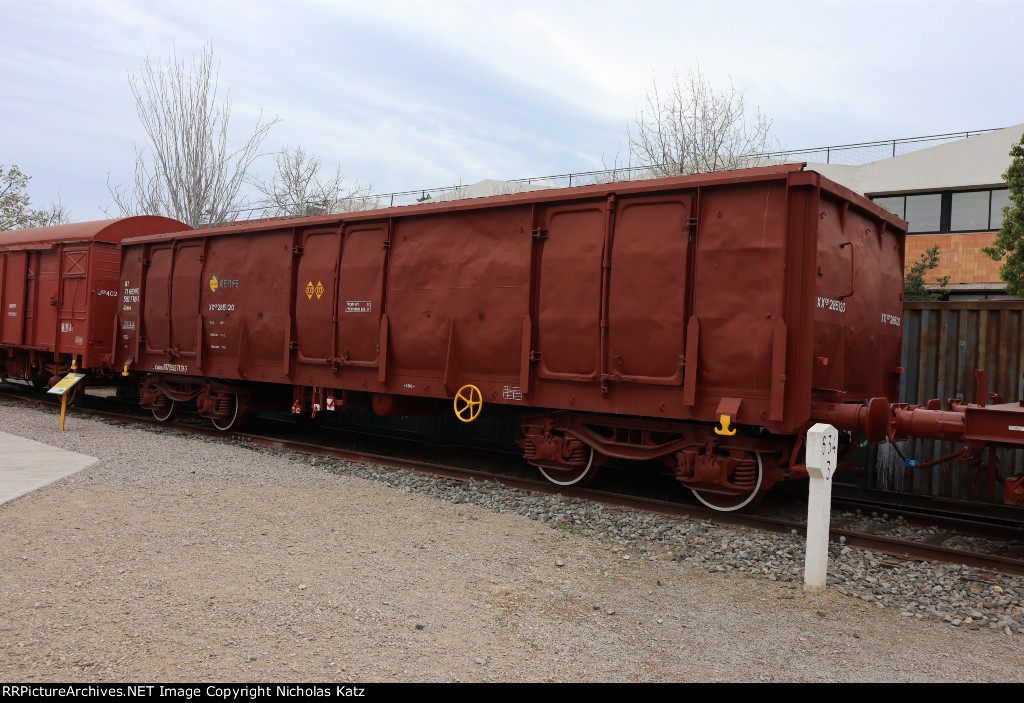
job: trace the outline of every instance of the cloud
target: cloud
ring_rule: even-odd
[[[126,78],[147,56],[188,55],[209,41],[221,57],[220,82],[233,101],[232,129],[251,130],[260,114],[282,118],[266,142],[267,149],[298,145],[341,167],[348,176],[389,191],[592,169],[614,156],[652,78],[663,82],[698,65],[713,82],[745,89],[748,108],[761,107],[788,149],[999,126],[1020,122],[1023,103],[1009,72],[1021,13],[1016,3],[632,2],[626,12],[621,2],[434,2],[172,2],[4,3],[7,38],[0,52],[0,146],[0,163],[17,163],[33,175],[32,196],[45,201],[60,191],[79,217],[99,215],[98,206],[109,202],[104,180],[130,181],[135,142],[142,138]]]

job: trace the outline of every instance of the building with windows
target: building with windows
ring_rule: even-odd
[[[808,167],[866,196],[909,222],[906,252],[907,268],[932,246],[939,246],[939,267],[927,273],[927,282],[934,283],[938,278],[949,275],[950,299],[985,299],[1006,298],[1005,285],[999,278],[999,265],[980,250],[992,244],[1002,222],[1002,208],[1009,204],[1008,190],[1003,179],[1011,160],[1009,153],[1012,146],[1020,142],[1024,128],[1022,124],[1009,128],[957,135],[943,135],[953,139],[927,138],[891,142],[894,155],[855,165],[828,163],[809,163]],[[874,148],[887,147],[891,143],[875,143]],[[943,142],[930,146],[928,140],[937,141]],[[852,149],[861,145],[831,149]],[[899,153],[898,149],[915,149]]]

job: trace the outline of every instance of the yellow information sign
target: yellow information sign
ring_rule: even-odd
[[[50,394],[63,395],[86,376],[86,374],[70,373],[62,379],[46,392]]]
[[[72,372],[67,375],[47,391],[47,393],[61,395],[61,413],[59,430],[63,432],[65,428],[65,421],[67,410],[67,391],[83,379],[87,375]]]

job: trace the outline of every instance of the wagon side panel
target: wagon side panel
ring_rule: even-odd
[[[120,253],[116,246],[102,243],[93,245],[90,278],[88,289],[87,332],[87,346],[83,365],[87,368],[96,368],[109,367],[113,360],[113,349],[116,335],[114,322],[120,308]]]
[[[294,316],[298,298],[296,268],[300,244],[295,239],[301,235],[290,228],[236,233],[208,238],[202,274],[199,280],[199,300],[204,338],[202,347],[204,375],[222,378],[272,382],[287,381],[295,371],[291,346],[294,339]]]
[[[25,312],[28,290],[28,253],[24,251],[12,251],[8,252],[0,252],[0,300],[2,300],[2,317],[0,317],[0,344],[15,346],[23,345],[24,339]]]
[[[485,390],[485,396],[499,399],[504,386],[520,382],[523,323],[530,310],[531,221],[529,207],[489,209],[395,220],[387,269],[388,362],[389,389],[397,393],[436,396],[451,395],[464,383],[475,383]]]
[[[801,321],[785,319],[787,248],[802,242],[788,242],[788,191],[785,179],[710,188],[704,190],[695,245],[694,290],[692,316],[699,334],[697,359],[686,358],[687,365],[696,362],[696,402],[699,419],[718,420],[717,411],[721,404],[740,401],[737,421],[749,425],[769,425],[769,409],[780,371],[794,350],[785,343],[788,330]],[[771,409],[777,422],[781,419],[782,405]]]

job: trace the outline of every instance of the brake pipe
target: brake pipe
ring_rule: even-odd
[[[891,445],[907,467],[911,468],[920,469],[928,468],[955,459],[963,459],[972,452],[969,447],[965,447],[946,456],[927,462],[918,462],[915,460],[907,458],[899,448],[897,444],[893,443]]]

